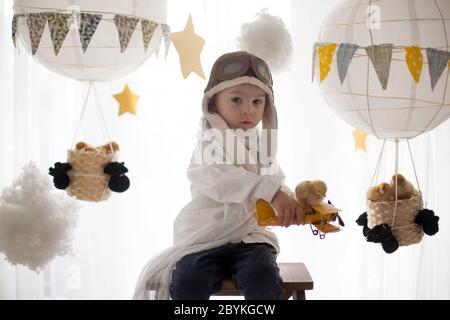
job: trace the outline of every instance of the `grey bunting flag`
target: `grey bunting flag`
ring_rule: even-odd
[[[17,15],[14,15],[12,21],[12,38],[15,48],[16,46],[16,41],[17,25]]]
[[[379,80],[384,91],[387,87],[389,77],[392,55],[393,44],[382,44],[380,45],[374,45],[366,47],[366,51],[374,67]]]
[[[359,46],[355,44],[346,43],[342,43],[339,47],[337,53],[337,64],[338,72],[341,83],[342,85],[344,81],[350,64],[356,51],[357,49],[358,51]]]
[[[447,66],[448,62],[450,59],[450,53],[446,51],[439,50],[431,48],[426,48],[428,62],[430,79],[431,79],[431,86],[433,91],[435,87],[443,72]]]
[[[79,33],[83,52],[87,52],[86,51],[93,36],[102,18],[102,15],[98,14],[94,14],[82,13],[80,14],[80,18]]]
[[[165,57],[167,60],[167,55],[169,50],[170,44],[170,26],[166,24],[161,24],[163,39],[164,37],[165,47]]]
[[[69,20],[72,16],[72,14],[50,13],[48,15],[48,23],[51,37],[55,55],[58,55],[59,52],[68,33],[70,29],[69,24],[70,26]]]
[[[38,49],[43,32],[47,21],[48,13],[44,12],[36,13],[26,14],[26,20],[29,31],[29,34],[31,43],[32,55],[34,55]]]
[[[319,45],[318,43],[315,43],[313,47],[312,60],[312,81],[310,82],[314,82],[315,74],[315,68],[317,57],[317,49]]]
[[[146,53],[148,48],[154,32],[156,29],[158,25],[157,23],[146,19],[142,19],[141,22],[142,31],[144,47]]]
[[[133,34],[140,19],[138,18],[131,17],[119,15],[115,15],[114,20],[116,26],[118,31],[119,36],[119,40],[121,48],[121,53],[123,53],[127,48],[129,44],[129,42]]]

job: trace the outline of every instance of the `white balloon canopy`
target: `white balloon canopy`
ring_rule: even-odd
[[[58,53],[56,55],[50,29],[50,20],[46,23],[40,39],[39,45],[32,56],[49,70],[78,80],[89,81],[105,81],[119,78],[136,69],[153,53],[159,49],[166,24],[167,8],[167,0],[117,0],[113,1],[95,0],[14,0],[14,11],[16,22],[16,35],[22,42],[28,52],[33,53],[30,32],[40,33],[30,29],[28,18],[29,14],[44,13],[57,13],[71,15],[68,21],[54,20],[61,29],[66,28],[62,23],[68,23],[69,30],[63,41]],[[83,36],[89,38],[83,50],[80,32],[80,17],[87,14],[94,15],[89,24],[93,21],[97,28],[92,28],[93,35],[88,32]],[[143,43],[143,30],[142,23],[144,19],[151,30],[148,34],[152,36],[146,51]],[[123,33],[127,38],[125,51],[123,45],[119,39],[116,15],[126,18],[121,20]],[[61,34],[54,32],[53,37],[57,37]],[[39,18],[31,23],[39,24]],[[127,28],[132,25],[131,31]],[[98,19],[96,23],[94,18]]]
[[[315,75],[322,94],[329,105],[338,116],[354,127],[365,131],[381,139],[402,139],[412,138],[436,127],[450,117],[450,91],[448,62],[450,37],[450,0],[342,0],[331,12],[322,24],[319,39],[317,45],[337,44],[328,74],[320,83],[320,68],[315,68]],[[375,57],[380,66],[391,64],[386,76],[386,69],[376,71],[374,62],[369,58],[367,47],[384,44],[392,45],[391,61],[389,55]],[[341,44],[355,44],[359,46],[353,55],[341,55],[340,67],[345,66],[345,60],[350,60],[345,78],[341,83],[342,77],[338,73],[337,52]],[[412,68],[418,73],[417,64],[423,65],[418,83],[413,77],[406,60],[406,49],[415,46],[422,55],[414,61],[410,61]],[[387,82],[384,90],[382,83],[383,73]]]

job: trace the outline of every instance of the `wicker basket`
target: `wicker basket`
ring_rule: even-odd
[[[423,232],[422,227],[414,222],[414,220],[418,212],[423,208],[421,194],[417,194],[409,199],[397,201],[397,210],[396,212],[394,226],[392,224],[395,205],[395,201],[381,202],[367,201],[368,213],[368,227],[372,228],[377,225],[384,224],[388,224],[391,228],[393,234],[399,243],[400,246],[405,246],[418,243],[420,242],[423,236]]]
[[[72,168],[68,173],[70,180],[70,185],[66,190],[69,195],[81,200],[97,202],[106,200],[110,197],[111,192],[108,186],[109,176],[103,172],[105,166],[111,162],[116,161],[117,157],[117,153],[94,152],[81,150],[68,150],[68,162],[71,164]]]

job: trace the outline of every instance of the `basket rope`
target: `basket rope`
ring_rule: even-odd
[[[100,125],[103,135],[104,139],[109,142],[110,151],[114,153],[114,150],[112,146],[109,131],[104,116],[102,104],[100,99],[98,93],[95,83],[90,81],[88,86],[88,90],[83,104],[82,110],[79,121],[78,121],[74,136],[72,143],[71,149],[73,150],[76,142],[78,138],[81,128],[91,93],[93,90],[94,96],[95,104]]]
[[[398,204],[398,166],[399,156],[398,152],[399,146],[399,140],[397,139],[395,139],[395,181],[396,179],[395,188],[395,198],[394,211],[391,225],[392,229],[395,225],[395,222]]]
[[[391,202],[376,202],[368,201],[369,227],[372,228],[376,225],[384,223],[388,223],[395,236],[401,245],[407,245],[419,242],[422,237],[422,229],[417,226],[414,222],[414,217],[417,212],[423,208],[422,192],[420,186],[416,168],[409,141],[409,139],[405,139],[407,143],[410,157],[414,171],[414,174],[418,190],[418,194],[409,199],[401,200],[398,199],[398,180],[395,185],[395,200]],[[385,149],[387,139],[384,139],[371,182],[372,187],[377,184],[381,168],[381,164]],[[390,140],[395,142],[395,175],[397,181],[399,171],[399,139]]]
[[[374,173],[371,181],[370,186],[374,186],[374,182],[375,180],[375,185],[378,181],[378,177],[381,164],[381,162],[383,155],[386,142],[386,140],[383,140],[383,143],[379,156]]]
[[[392,228],[396,228],[395,223],[397,211],[398,199],[398,185],[397,180],[399,169],[399,145],[400,139],[394,139],[395,145],[395,175],[396,179],[395,196],[395,200],[394,209],[391,226]],[[370,185],[373,186],[377,184],[379,176],[381,165],[381,161],[383,157],[386,143],[387,139],[384,139],[379,156]],[[412,165],[417,186],[420,197],[422,200],[422,194],[415,164],[410,145],[409,140],[411,139],[404,139],[406,140]]]
[[[78,121],[71,148],[68,152],[68,162],[74,165],[69,175],[74,178],[70,186],[67,191],[71,195],[81,200],[96,201],[106,200],[110,194],[108,186],[110,176],[103,173],[103,167],[108,163],[116,160],[117,155],[113,148],[108,129],[102,109],[101,101],[98,94],[97,88],[93,82],[89,82],[87,93],[83,105],[79,121]],[[108,143],[111,154],[109,155],[98,153],[86,153],[75,149],[75,144],[78,138],[88,104],[89,98],[94,93],[95,104],[102,134]]]

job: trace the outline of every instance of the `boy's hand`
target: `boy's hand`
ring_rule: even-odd
[[[300,203],[283,191],[282,192],[281,187],[274,196],[271,203],[275,210],[278,216],[278,221],[280,226],[288,227],[294,216],[297,218],[297,224],[304,224],[304,216],[306,212],[313,211],[311,207],[305,204]]]

